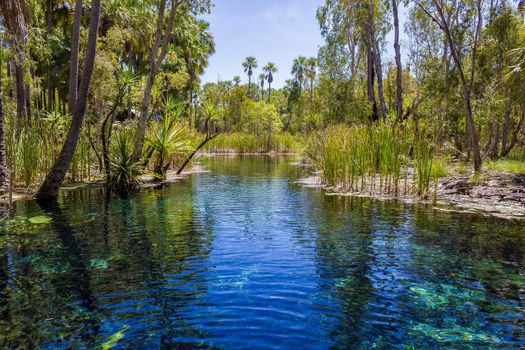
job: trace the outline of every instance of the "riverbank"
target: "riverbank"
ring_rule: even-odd
[[[406,194],[400,195],[377,193],[371,190],[364,192],[347,191],[340,186],[330,186],[322,183],[321,177],[315,175],[301,179],[298,183],[308,187],[319,187],[324,189],[328,195],[366,197],[380,200],[399,201],[406,203],[414,203],[430,205],[434,205],[436,210],[455,211],[469,213],[474,213],[508,219],[525,219],[525,175],[489,170],[478,176],[457,174],[453,174],[439,179],[435,193],[429,198],[422,198],[414,194]]]
[[[183,174],[178,175],[175,170],[170,170],[167,172],[165,180],[160,181],[150,174],[145,174],[140,177],[141,183],[140,188],[149,188],[157,186],[163,183],[169,183],[182,181],[192,174],[209,172],[210,171],[197,161],[196,163],[186,170]],[[64,184],[60,189],[62,191],[69,191],[90,188],[103,188],[105,183],[102,177],[95,177],[92,181],[78,182],[69,182]],[[13,202],[24,200],[29,200],[34,199],[39,187],[22,188],[15,186],[13,193]],[[0,195],[0,205],[8,205],[9,195],[7,192]]]

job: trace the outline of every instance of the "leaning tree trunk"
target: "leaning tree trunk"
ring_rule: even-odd
[[[16,86],[17,106],[17,115],[19,122],[25,118],[28,117],[28,111],[27,109],[30,89],[25,83],[25,68],[27,59],[26,46],[28,35],[28,28],[29,14],[27,5],[25,0],[0,0],[0,5],[4,19],[4,23],[8,31],[12,35],[11,44],[15,53],[14,66]]]
[[[59,188],[64,179],[77,146],[86,109],[89,89],[95,61],[101,5],[101,0],[92,0],[86,58],[85,57],[84,69],[79,91],[77,102],[75,104],[75,110],[69,132],[60,154],[52,169],[48,174],[43,184],[36,195],[38,200],[49,200],[57,197]],[[80,21],[74,21],[80,25]]]
[[[397,73],[396,76],[396,109],[398,122],[403,122],[403,96],[402,98],[403,90],[403,77],[401,57],[400,46],[400,32],[399,27],[398,4],[398,0],[392,0],[393,9],[394,25],[395,38],[394,41],[395,57]]]

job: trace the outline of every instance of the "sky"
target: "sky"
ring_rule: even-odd
[[[239,75],[244,83],[248,83],[248,78],[243,71],[242,64],[246,57],[251,56],[256,57],[259,66],[255,71],[253,76],[256,80],[265,63],[271,62],[275,63],[280,71],[274,75],[274,87],[279,88],[283,86],[285,81],[291,78],[290,73],[293,59],[299,56],[316,57],[320,46],[324,43],[316,17],[317,8],[323,4],[325,0],[215,0],[211,13],[204,18],[210,22],[211,30],[216,43],[216,52],[210,59],[210,64],[202,78],[203,83],[221,80],[232,80],[235,75]],[[387,35],[382,59],[385,63],[393,60],[393,32]],[[400,7],[400,22],[402,28],[406,17],[406,8]],[[402,29],[401,40],[402,52],[404,37]],[[406,59],[405,51],[402,58]]]
[[[318,49],[323,43],[316,17],[316,10],[325,0],[216,0],[210,16],[205,17],[210,23],[212,33],[216,42],[216,52],[210,59],[210,64],[202,78],[204,82],[217,82],[217,80],[232,80],[235,75],[241,76],[242,81],[247,83],[248,78],[244,72],[241,64],[247,56],[253,56],[257,58],[259,66],[254,73],[254,77],[258,77],[264,65],[269,62],[275,63],[279,70],[274,76],[274,86],[278,88],[284,85],[285,80],[290,79],[290,73],[293,59],[300,55],[308,57],[317,55]]]

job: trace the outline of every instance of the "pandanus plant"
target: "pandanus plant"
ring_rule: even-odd
[[[181,103],[174,105],[170,103],[166,106],[166,113],[162,119],[154,122],[151,127],[146,136],[146,145],[151,154],[151,159],[154,165],[154,173],[161,179],[165,179],[168,170],[173,160],[176,155],[182,155],[189,151],[189,141],[187,137],[188,134],[185,127],[182,126],[179,121],[184,113],[184,108]]]
[[[110,166],[111,168],[109,182],[110,187],[117,192],[123,194],[138,188],[140,184],[141,163],[133,160],[132,153],[132,143],[133,139],[131,134],[125,130],[122,130],[117,136],[114,142],[113,149],[114,151],[110,161]]]

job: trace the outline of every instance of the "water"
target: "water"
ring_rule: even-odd
[[[16,203],[17,220],[3,223],[0,233],[0,348],[89,349],[346,349],[489,349],[523,349],[525,345],[525,230],[523,224],[471,215],[437,211],[432,208],[325,195],[321,190],[301,187],[293,182],[301,175],[298,168],[290,164],[291,158],[244,157],[240,158],[212,158],[204,161],[212,172],[194,175],[187,182],[168,185],[161,189],[145,190],[126,199],[112,197],[108,202],[99,189],[70,191],[61,196],[58,207],[42,209],[32,201]],[[44,215],[52,219],[51,223],[31,224],[27,219]]]

